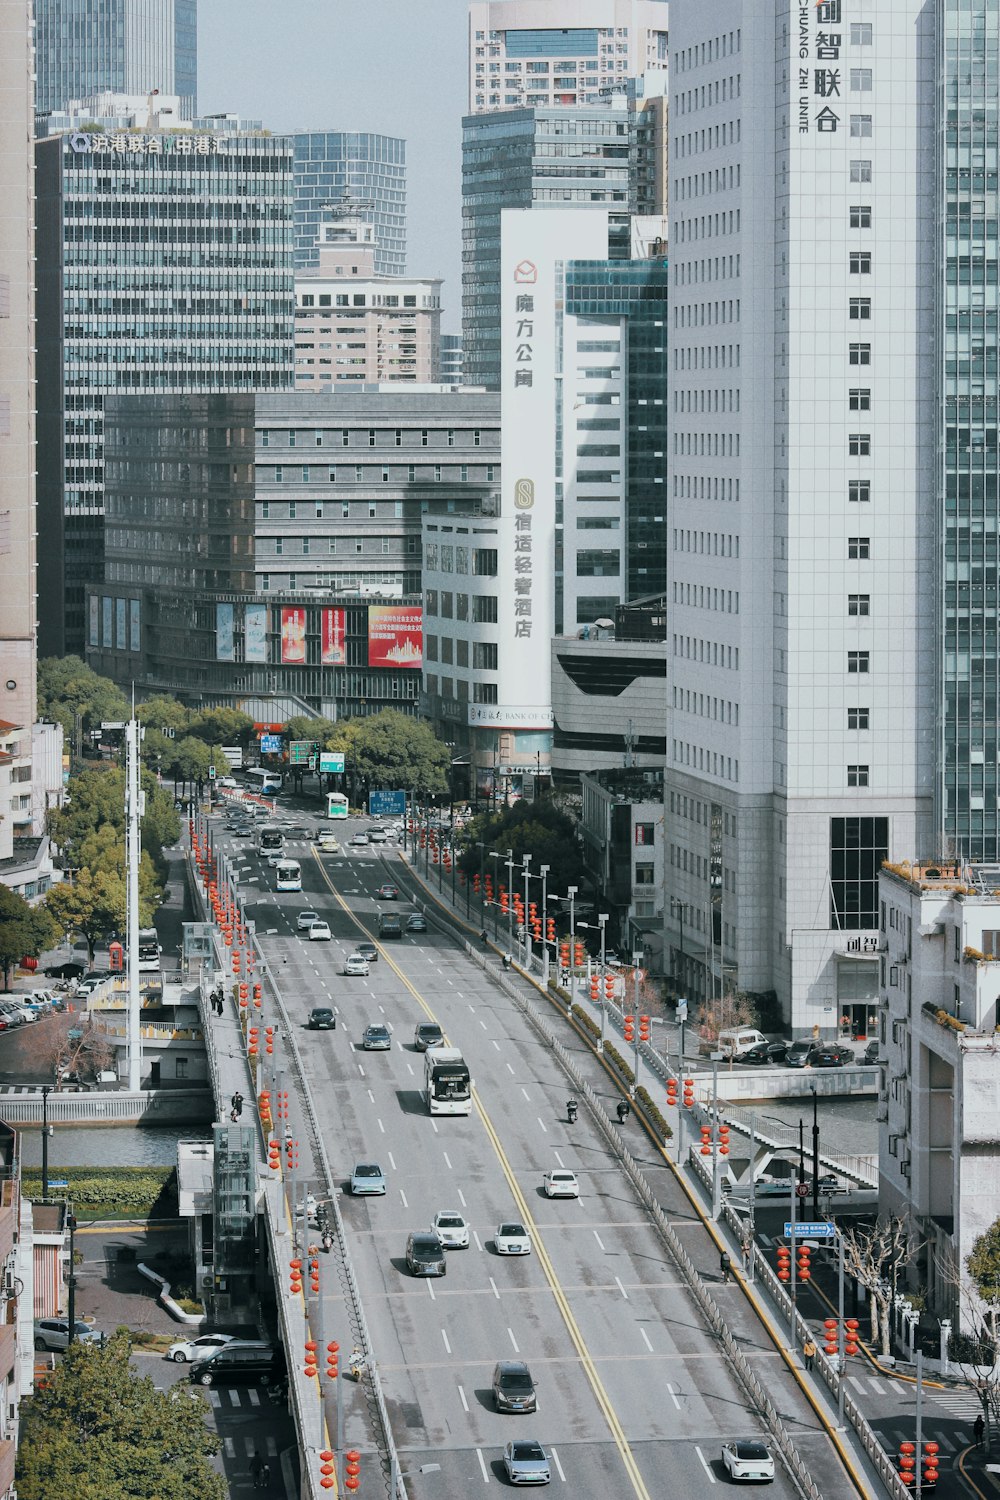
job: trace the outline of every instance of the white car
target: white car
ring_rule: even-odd
[[[531,1253],[532,1248],[531,1237],[527,1230],[521,1223],[514,1221],[507,1221],[498,1226],[494,1236],[494,1247],[498,1255],[523,1255]]]
[[[733,1441],[723,1444],[721,1452],[723,1465],[731,1481],[773,1481],[775,1476],[774,1460],[764,1442],[754,1439]]]
[[[572,1171],[564,1169],[552,1169],[545,1172],[543,1178],[543,1188],[547,1198],[564,1197],[579,1198],[579,1186],[576,1176]]]
[[[456,1211],[442,1210],[433,1217],[432,1226],[445,1248],[468,1248],[470,1243],[470,1232],[469,1227],[463,1216]]]
[[[352,836],[350,840],[350,844],[355,847],[369,846],[369,835],[363,832],[359,832]]]
[[[317,920],[308,927],[308,937],[310,941],[323,940],[330,941],[332,936],[329,925],[326,921]]]
[[[342,973],[347,976],[368,976],[370,971],[369,962],[359,953],[350,954],[345,960]]]
[[[320,920],[318,913],[311,911],[303,911],[298,914],[297,921],[297,931],[308,931],[316,922]]]
[[[186,1340],[177,1341],[169,1346],[165,1357],[171,1361],[193,1363],[205,1358],[217,1349],[234,1341],[234,1336],[218,1333],[213,1333]]]

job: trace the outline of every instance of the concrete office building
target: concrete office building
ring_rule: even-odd
[[[108,91],[146,96],[155,90],[180,96],[188,120],[196,113],[197,75],[197,0],[35,0],[37,86],[35,108],[43,113],[64,108],[70,100]]]
[[[560,107],[599,103],[629,78],[666,64],[668,48],[668,0],[473,0],[469,8],[469,114],[536,105]]]
[[[295,341],[295,389],[316,392],[382,382],[438,383],[441,358],[441,279],[378,276],[374,268],[377,246],[373,229],[362,220],[345,213],[322,222],[319,232],[319,263],[315,270],[299,272],[296,278]]]
[[[731,0],[721,6],[675,3],[671,16],[671,239],[669,528],[670,698],[666,786],[669,838],[666,909],[685,916],[686,967],[679,973],[679,926],[669,918],[674,977],[693,998],[726,986],[777,993],[795,1034],[833,1034],[848,991],[853,1004],[878,995],[877,959],[864,946],[878,929],[878,875],[882,860],[933,847],[935,428],[935,42],[933,12],[918,0],[825,0],[763,23],[758,6]],[[867,977],[855,972],[859,943]]]
[[[373,229],[376,243],[375,272],[380,276],[402,276],[406,269],[406,141],[381,134],[334,131],[295,132],[294,136],[294,252],[296,269],[316,268],[319,255],[318,237],[320,225],[330,217],[330,209],[355,210]]]
[[[39,512],[47,538],[40,571],[40,636],[45,655],[84,649],[84,586],[103,578],[103,401],[120,392],[282,389],[293,384],[292,153],[286,138],[150,129],[69,133],[37,142]]]
[[[461,335],[442,333],[440,343],[440,378],[442,383],[448,385],[459,385],[463,383],[463,341]]]
[[[481,392],[389,386],[345,393],[118,399],[107,407],[108,554],[105,584],[90,591],[86,658],[96,670],[149,691],[168,691],[190,702],[274,701],[277,712],[320,712],[334,718],[393,706],[415,710],[420,686],[422,613],[420,531],[423,514],[495,510],[499,476],[498,398]]]

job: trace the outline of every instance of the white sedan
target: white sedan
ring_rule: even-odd
[[[432,1226],[445,1248],[468,1248],[470,1243],[470,1232],[469,1227],[463,1216],[456,1211],[442,1210],[433,1217]]]
[[[370,971],[368,960],[358,953],[353,953],[345,959],[342,971],[345,976],[367,976]]]
[[[320,920],[318,913],[307,910],[299,913],[297,919],[297,930],[301,932],[309,930],[316,922]]]
[[[767,1447],[761,1440],[735,1440],[724,1444],[721,1451],[722,1462],[731,1481],[773,1481],[775,1476],[774,1460]]]
[[[498,1226],[494,1236],[494,1247],[498,1255],[523,1255],[531,1253],[532,1247],[531,1238],[526,1228],[520,1222],[508,1221]]]
[[[308,927],[308,940],[313,941],[323,940],[330,941],[332,936],[329,925],[326,921],[317,920]]]
[[[552,1169],[544,1173],[543,1180],[543,1188],[547,1198],[564,1197],[579,1198],[579,1185],[575,1174],[571,1171],[563,1169]]]
[[[226,1345],[233,1341],[233,1336],[220,1333],[213,1333],[186,1340],[180,1340],[170,1345],[166,1353],[166,1358],[172,1361],[192,1363],[199,1361],[214,1353],[217,1349]]]

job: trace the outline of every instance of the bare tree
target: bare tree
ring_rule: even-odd
[[[891,1354],[890,1318],[895,1275],[914,1258],[918,1245],[911,1239],[908,1221],[899,1217],[878,1217],[873,1226],[850,1228],[841,1227],[846,1269],[868,1292],[871,1323],[871,1342],[880,1344],[883,1357]]]
[[[963,1276],[953,1261],[944,1271],[943,1278],[953,1290],[958,1310],[960,1330],[951,1335],[948,1349],[949,1361],[956,1366],[969,1386],[978,1395],[985,1425],[985,1445],[988,1452],[992,1435],[1000,1431],[1000,1340],[997,1335],[1000,1318],[1000,1220],[975,1240],[965,1264],[969,1276]]]
[[[56,1085],[69,1076],[80,1078],[89,1073],[96,1073],[114,1063],[115,1047],[107,1032],[88,1016],[69,1012],[46,1017],[44,1021],[25,1029],[22,1045],[30,1060],[42,1072],[50,1076]]]
[[[753,1003],[746,994],[740,991],[729,991],[719,998],[702,1002],[697,1010],[695,1019],[700,1041],[709,1046],[716,1043],[722,1030],[756,1026],[756,1011]]]

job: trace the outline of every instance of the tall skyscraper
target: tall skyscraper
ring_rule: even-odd
[[[667,64],[668,0],[474,0],[469,9],[469,114],[529,106],[558,107],[597,104],[625,86],[626,80]]]
[[[39,325],[38,331],[39,509],[47,540],[40,573],[40,633],[45,654],[84,650],[84,585],[103,580],[103,399],[113,393],[281,390],[293,385],[292,150],[287,137],[146,130],[110,133],[71,132],[37,142]]]
[[[36,110],[43,113],[65,108],[70,101],[106,91],[146,95],[154,90],[182,97],[186,119],[196,114],[197,76],[197,0],[35,0],[37,65]]]
[[[831,0],[776,12],[768,25],[750,0],[712,6],[681,0],[671,9],[671,305],[668,599],[670,695],[666,781],[671,848],[666,864],[672,974],[685,994],[708,999],[722,990],[776,991],[797,1034],[832,1034],[849,1007],[878,994],[878,875],[881,864],[934,849],[936,448],[935,395],[935,16],[920,0]],[[975,257],[954,300],[972,306]],[[963,444],[974,445],[966,406]]]
[[[0,657],[0,720],[21,727],[29,737],[36,714],[36,602],[34,277],[32,39],[29,0],[2,0],[0,7],[0,261]]]
[[[406,268],[406,143],[402,139],[378,134],[335,131],[298,132],[293,136],[295,193],[294,222],[295,268],[315,268],[318,264],[318,237],[321,224],[330,217],[330,210],[353,211],[374,229],[377,247],[374,268],[378,275],[404,275]]]

